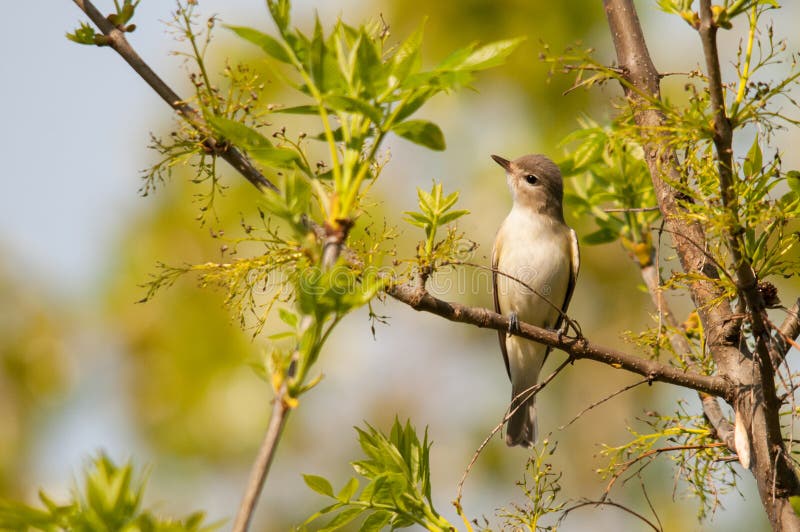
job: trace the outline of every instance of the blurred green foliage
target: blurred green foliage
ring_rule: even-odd
[[[241,330],[224,307],[224,294],[199,289],[191,280],[180,280],[172,288],[168,297],[155,298],[145,304],[135,304],[147,293],[143,283],[153,271],[155,260],[176,261],[207,260],[209,256],[224,255],[225,235],[220,228],[239,225],[240,209],[248,203],[252,191],[242,186],[228,188],[216,206],[217,230],[200,227],[195,220],[197,207],[192,201],[192,185],[176,180],[158,197],[150,200],[156,208],[132,224],[120,241],[105,292],[108,321],[128,358],[124,390],[131,395],[134,416],[146,438],[164,452],[200,456],[213,460],[229,461],[253,452],[268,411],[263,382],[246,368],[247,364],[261,362],[260,348],[251,342],[248,334]]]
[[[159,517],[150,511],[142,509],[145,482],[134,478],[133,466],[129,463],[120,468],[106,456],[101,454],[88,465],[85,471],[82,487],[73,489],[70,501],[65,504],[58,504],[43,491],[39,491],[39,498],[44,508],[38,508],[24,504],[0,499],[0,531],[34,531],[53,532],[58,531],[83,532],[109,531],[130,532],[211,532],[217,526],[203,524],[204,515],[198,512],[178,520]]]
[[[11,274],[6,264],[0,264],[0,436],[0,493],[17,494],[25,487],[26,469],[42,411],[53,405],[68,389],[71,382],[72,361],[67,356],[64,344],[70,324],[78,321],[38,287],[32,287],[20,282],[19,273]]]

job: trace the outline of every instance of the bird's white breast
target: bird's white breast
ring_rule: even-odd
[[[553,327],[563,304],[571,272],[570,233],[566,225],[543,215],[514,206],[498,232],[497,259],[497,269],[527,284],[529,288],[510,278],[498,274],[497,281],[498,298],[502,314],[516,312],[521,321],[547,327]],[[549,300],[551,304],[541,298]]]

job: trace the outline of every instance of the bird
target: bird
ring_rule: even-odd
[[[512,396],[506,429],[506,442],[508,446],[532,447],[537,439],[537,416],[533,388],[538,384],[540,371],[552,347],[513,335],[519,330],[520,321],[539,327],[563,331],[564,319],[574,291],[580,264],[580,256],[577,235],[565,222],[563,212],[563,180],[558,166],[548,157],[538,154],[529,154],[510,161],[498,155],[491,156],[505,171],[507,183],[513,199],[513,206],[497,232],[492,251],[492,269],[494,304],[495,312],[509,317],[509,331],[497,331],[505,364],[512,386]]]

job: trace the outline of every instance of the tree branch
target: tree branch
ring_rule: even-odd
[[[552,331],[521,322],[518,336],[561,349],[575,359],[589,359],[644,376],[653,381],[665,382],[700,391],[729,400],[733,400],[734,388],[727,380],[717,376],[708,376],[682,370],[675,367],[652,360],[642,358],[610,348],[590,343],[584,338],[569,338]],[[418,285],[401,284],[387,288],[387,293],[392,297],[410,306],[416,310],[435,314],[451,321],[469,324],[479,327],[507,331],[509,327],[508,318],[502,315],[480,307],[472,307],[453,302],[444,301],[433,296]]]
[[[777,340],[778,344],[778,349],[781,356],[781,362],[791,348],[791,344],[785,338],[789,338],[793,340],[797,339],[800,334],[800,296],[795,302],[793,306],[787,309],[787,315],[784,321],[779,328],[779,332]]]
[[[232,532],[244,532],[248,530],[254,511],[267,477],[276,449],[289,414],[291,410],[284,399],[286,390],[285,384],[276,395],[269,424],[255,461],[251,467],[251,471],[246,490],[238,511],[233,525]]]
[[[115,26],[94,6],[90,0],[73,0],[76,4],[108,39],[109,44],[154,91],[174,110],[193,127],[206,138],[205,143],[210,150],[224,159],[253,185],[260,190],[267,189],[277,190],[277,187],[252,165],[245,155],[236,148],[215,138],[207,126],[201,114],[181,98],[151,69],[131,46],[125,36],[125,32]]]

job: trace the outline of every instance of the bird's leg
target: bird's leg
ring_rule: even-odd
[[[561,324],[559,328],[556,330],[557,334],[557,338],[560,343],[562,341],[564,336],[569,332],[569,322],[565,319],[563,319]]]
[[[512,311],[509,315],[508,336],[514,335],[520,333],[519,321],[517,313]]]

